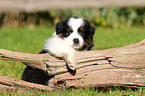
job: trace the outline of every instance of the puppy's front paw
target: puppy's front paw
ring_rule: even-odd
[[[72,70],[76,70],[76,64],[74,62],[74,64],[70,62],[69,61],[68,67]]]
[[[76,64],[74,64],[70,62],[68,63],[67,64],[67,68],[70,73],[70,74],[75,75],[76,73]]]

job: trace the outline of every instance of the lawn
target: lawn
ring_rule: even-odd
[[[4,28],[0,29],[0,49],[5,49],[13,51],[23,52],[30,53],[37,53],[41,50],[42,50],[44,42],[48,37],[50,37],[55,30],[51,27],[34,27],[34,29],[31,29],[27,27],[22,27],[18,28]],[[138,42],[144,39],[145,39],[145,28],[141,27],[129,27],[131,28],[123,27],[119,27],[121,28],[108,29],[96,28],[96,32],[94,37],[94,41],[95,45],[93,49],[94,50],[101,50],[110,48],[119,47]],[[58,96],[56,95],[65,96],[79,96],[96,96],[94,95],[103,96],[101,95],[106,96],[125,95],[130,95],[134,96],[138,95],[143,96],[144,93],[145,95],[145,90],[141,88],[136,90],[134,89],[127,88],[124,90],[121,88],[113,88],[106,90],[105,88],[100,90],[101,89],[90,89],[87,88],[83,89],[71,89],[73,90],[68,89],[64,89],[64,91],[47,92],[41,93],[39,92],[33,95],[41,96],[44,95],[44,96],[49,95]],[[23,71],[26,66],[19,62],[15,62],[11,61],[0,60],[0,76],[9,76],[9,77],[21,79],[21,75]],[[0,93],[0,95],[4,95],[4,94],[9,96],[10,95],[32,95],[28,93],[21,93],[17,94],[7,93],[7,94],[4,92],[5,93]]]

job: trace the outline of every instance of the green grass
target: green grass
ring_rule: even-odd
[[[30,53],[37,53],[41,50],[42,50],[44,42],[47,38],[51,36],[54,31],[55,31],[54,28],[40,27],[35,27],[34,29],[30,29],[26,27],[22,28],[4,28],[0,29],[0,49],[5,49],[13,51],[23,52]],[[124,46],[129,44],[136,43],[144,39],[145,39],[145,28],[137,27],[131,27],[129,28],[123,27],[115,29],[103,29],[99,28],[98,30],[96,27],[96,32],[94,37],[94,41],[95,45],[93,49],[94,50],[99,50],[111,48]],[[56,95],[65,96],[79,96],[96,96],[94,95],[102,96],[106,96],[125,95],[134,95],[132,96],[141,95],[145,94],[145,90],[141,88],[136,90],[133,90],[129,89],[123,90],[120,88],[113,89],[109,89],[106,91],[105,91],[102,89],[101,91],[96,89],[97,90],[91,89],[86,88],[84,89],[72,89],[74,90],[67,89],[63,90],[65,91],[46,92],[41,93],[39,92],[33,95],[38,95],[36,96],[45,95],[43,96],[49,95],[58,96]],[[0,76],[9,76],[9,77],[21,79],[21,75],[23,71],[26,66],[22,64],[19,62],[8,61],[4,60],[0,60]],[[0,93],[0,95],[6,94],[5,95],[7,96],[12,95],[30,95],[32,94],[26,93],[15,94],[13,93],[7,93],[3,92],[5,93]]]

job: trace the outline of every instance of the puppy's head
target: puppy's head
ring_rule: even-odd
[[[75,49],[78,50],[90,50],[92,48],[93,44],[93,36],[95,31],[94,27],[92,27],[88,21],[81,18],[76,17],[72,17],[56,24],[56,33],[60,38],[64,39],[64,41]]]

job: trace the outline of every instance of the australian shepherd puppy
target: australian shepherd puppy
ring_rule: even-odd
[[[82,18],[76,17],[72,17],[56,24],[56,31],[51,38],[47,39],[45,45],[44,43],[44,48],[39,54],[49,53],[50,54],[56,57],[60,57],[65,59],[66,63],[66,64],[70,70],[75,70],[76,66],[76,50],[79,51],[83,51],[92,50],[90,49],[94,46],[93,41],[93,36],[95,32],[95,28],[93,26],[92,27],[88,21]],[[35,69],[29,66],[27,66],[22,76],[22,80],[39,84],[47,85],[52,87],[53,85],[50,84],[49,81],[53,76],[48,76],[47,72],[45,72],[39,69]]]

